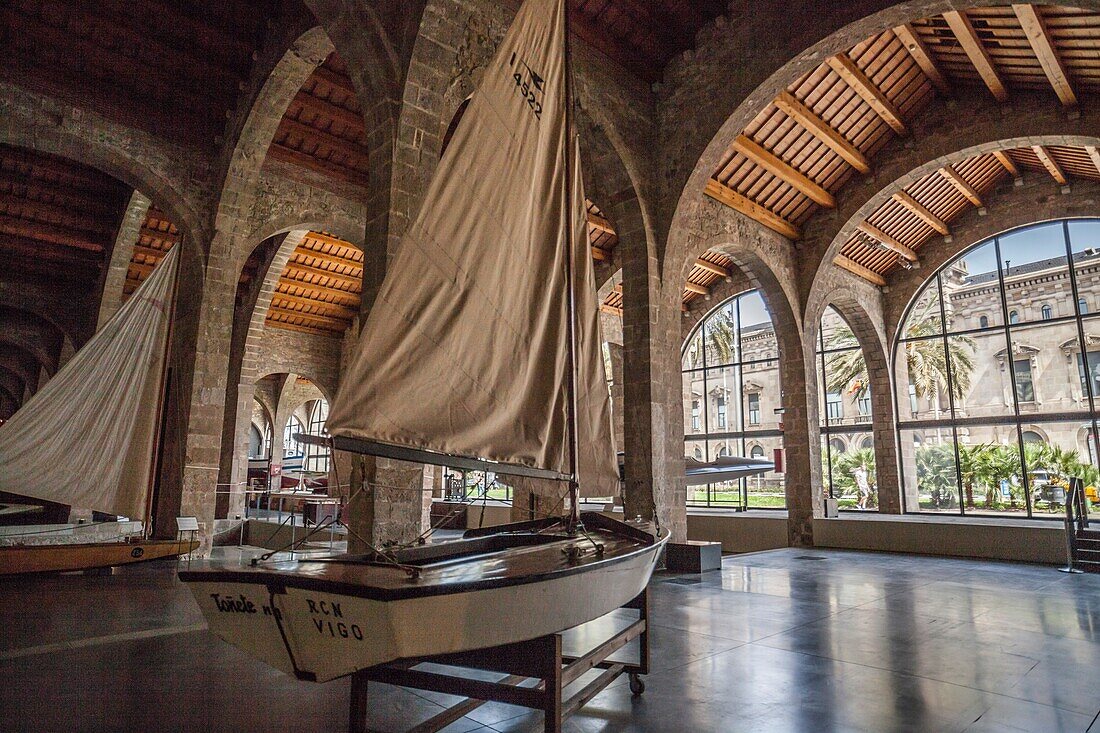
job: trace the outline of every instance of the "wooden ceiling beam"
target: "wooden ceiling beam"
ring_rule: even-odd
[[[604,249],[597,246],[591,246],[591,252],[594,261],[603,262],[612,260],[612,253]]]
[[[849,164],[863,174],[869,173],[871,169],[869,161],[863,153],[788,91],[782,91],[774,102],[777,107],[808,131],[817,139],[835,152]]]
[[[119,213],[117,207],[112,203],[105,201],[102,196],[89,193],[85,188],[71,187],[59,182],[36,179],[6,170],[0,170],[0,186],[7,186],[10,190],[9,195],[31,200],[41,201],[45,200],[58,207],[77,210],[84,215],[106,217],[114,216]]]
[[[995,66],[988,52],[983,45],[968,16],[963,12],[954,10],[945,12],[943,16],[972,64],[996,100],[1004,104],[1008,99],[1008,91]]]
[[[932,55],[920,37],[909,24],[902,24],[893,29],[895,34],[933,86],[943,95],[951,94],[951,86],[937,65]]]
[[[312,78],[319,80],[332,87],[341,91],[350,96],[356,96],[356,92],[353,83],[349,77],[322,65],[317,67],[311,74]]]
[[[0,192],[0,206],[9,209],[19,209],[21,213],[8,215],[37,222],[53,225],[53,219],[61,219],[55,224],[77,231],[108,236],[114,231],[114,225],[104,223],[104,217],[88,216],[72,211],[61,205],[36,200]]]
[[[1021,174],[1019,169],[1015,163],[1006,151],[994,151],[993,154],[1000,164],[1015,178],[1020,178]]]
[[[972,204],[977,207],[982,207],[983,203],[977,191],[951,166],[947,165],[938,169],[938,173]]]
[[[867,281],[876,286],[881,287],[886,285],[885,279],[879,274],[859,263],[843,255],[836,255],[833,260],[834,264],[847,271]]]
[[[699,258],[694,264],[695,267],[698,267],[706,271],[724,278],[731,275],[730,270],[720,265],[715,264]]]
[[[1069,182],[1064,171],[1051,154],[1042,145],[1034,145],[1032,148],[1039,160],[1058,184],[1065,185]]]
[[[706,296],[710,294],[710,288],[688,281],[684,286],[684,292],[693,293]]]
[[[144,225],[140,229],[140,236],[146,237],[167,243],[174,244],[180,242],[181,236],[178,232],[174,233],[168,231],[164,231]]]
[[[822,206],[835,209],[835,198],[821,186],[743,133],[735,139],[732,148],[748,159]]]
[[[907,129],[896,106],[889,99],[865,74],[846,53],[841,53],[827,59],[827,64],[835,72],[887,123],[896,134],[903,136],[907,134]]]
[[[58,245],[94,252],[103,252],[104,248],[102,244],[93,241],[83,233],[59,226],[46,224],[7,216],[0,216],[0,232],[29,239],[34,239]]]
[[[607,219],[591,211],[587,213],[587,221],[590,228],[616,237],[616,232]]]
[[[318,250],[314,250],[300,244],[291,255],[294,257],[306,257],[362,271],[363,267],[363,263],[357,260]],[[348,246],[345,242],[339,246]],[[308,240],[311,235],[307,235]]]
[[[276,286],[276,292],[285,292],[285,288],[294,287],[314,292],[336,298],[344,298],[348,301],[348,305],[359,305],[361,295],[360,291],[352,291],[309,283],[296,280],[285,277],[281,277]],[[290,292],[285,294],[292,295]]]
[[[281,302],[304,307],[315,308],[327,312],[320,314],[346,320],[350,320],[357,315],[357,311],[340,304],[316,299],[276,292],[272,297],[272,303]]]
[[[163,250],[138,244],[133,245],[133,253],[145,256],[159,259],[164,257],[168,252],[168,250]]]
[[[604,303],[600,305],[600,310],[605,313],[616,316],[621,317],[623,312],[621,308]]]
[[[283,116],[278,127],[279,132],[300,137],[304,143],[317,143],[331,150],[356,159],[364,159],[369,157],[369,150],[364,146],[356,142],[351,141],[289,118]]]
[[[1026,4],[1013,4],[1013,9],[1041,66],[1064,108],[1073,109],[1079,105],[1065,68],[1037,6]]]
[[[304,110],[310,112],[318,117],[324,117],[329,118],[345,126],[350,131],[354,132],[361,141],[365,136],[365,124],[362,118],[358,113],[300,90],[293,101]]]
[[[1100,174],[1100,152],[1096,146],[1083,146],[1090,159],[1097,173]]]
[[[910,248],[879,228],[867,222],[863,222],[856,227],[862,232],[910,262],[916,262],[918,258],[915,252]]]
[[[311,241],[320,244],[340,247],[349,249],[356,253],[358,258],[357,262],[361,264],[362,255],[361,250],[351,243],[333,236],[318,232],[310,231],[305,235],[304,242]]]
[[[306,169],[315,171],[325,176],[331,177],[339,181],[365,189],[369,187],[369,178],[366,173],[318,158],[274,142],[267,150],[267,156]]]
[[[101,258],[87,250],[64,247],[55,247],[37,240],[23,237],[0,233],[0,250],[24,258],[28,262],[39,260],[59,265],[72,266],[85,269],[98,271],[102,265]]]
[[[708,182],[704,192],[708,196],[743,214],[778,233],[793,240],[801,239],[801,232],[798,227],[753,201],[726,186],[716,179],[712,178]]]
[[[284,273],[293,271],[308,275],[323,277],[348,283],[361,288],[361,275],[345,274],[336,272],[299,263],[292,260],[287,262]]]
[[[350,324],[350,320],[322,316],[304,313],[290,309],[282,308],[273,305],[269,308],[268,315],[268,321],[273,320],[272,315],[277,315],[290,318],[296,318],[312,322],[319,325],[323,329],[337,330],[341,331],[347,328]]]
[[[934,214],[914,198],[908,193],[904,191],[900,191],[893,194],[892,198],[931,227],[941,235],[946,236],[950,235],[950,230],[946,223]]]

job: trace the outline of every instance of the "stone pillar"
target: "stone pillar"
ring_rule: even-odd
[[[111,250],[110,261],[105,273],[97,325],[97,330],[116,313],[122,304],[123,293],[130,262],[152,201],[136,189],[132,194]]]
[[[402,462],[362,455],[349,454],[351,458],[350,495],[348,505],[349,553],[360,553],[368,550],[367,543],[380,547],[388,543],[411,543],[421,533],[426,506],[423,499],[426,486],[424,467],[420,464]]]
[[[624,390],[623,345],[616,343],[608,343],[609,348],[612,374],[611,393],[614,444],[617,451],[622,451],[625,444],[624,421]]]
[[[904,511],[900,488],[900,484],[895,413],[892,396],[890,369],[884,359],[875,359],[867,358],[872,404],[872,424],[879,509],[880,513],[900,514]]]
[[[623,254],[623,376],[625,476],[624,514],[628,517],[657,518],[661,526],[670,529],[674,543],[686,541],[686,486],[684,475],[680,375],[678,366],[680,319],[680,294],[675,287],[661,288],[657,258],[650,251],[643,233],[621,239],[619,246]]]

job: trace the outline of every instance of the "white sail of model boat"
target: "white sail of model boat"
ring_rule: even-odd
[[[178,253],[174,248],[121,308],[61,370],[0,428],[0,491],[145,520],[149,506],[150,479],[158,421],[162,381],[178,264]]]
[[[618,485],[584,202],[570,116],[567,79],[565,9],[561,0],[529,0],[517,15],[462,119],[424,196],[424,202],[399,245],[360,336],[356,351],[326,423],[337,448],[403,459],[565,480],[574,473],[570,445],[570,278],[575,282],[578,473],[583,495],[614,495]]]

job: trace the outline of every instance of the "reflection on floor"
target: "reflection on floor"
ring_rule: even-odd
[[[644,696],[632,699],[623,677],[567,722],[566,731],[668,731],[1086,731],[1100,713],[1100,575],[1066,576],[1049,567],[822,550],[782,550],[725,559],[723,570],[702,576],[659,576],[652,587],[653,667]],[[298,682],[251,659],[207,633],[187,590],[175,580],[172,566],[140,566],[108,577],[62,576],[0,581],[0,729],[5,731],[220,730],[346,731],[349,683],[345,680],[320,685]],[[369,725],[377,731],[403,731],[437,713],[445,697],[374,684]],[[447,731],[542,731],[541,715],[491,703],[451,726]]]

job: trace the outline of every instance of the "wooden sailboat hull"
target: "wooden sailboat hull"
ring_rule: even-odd
[[[563,551],[570,546],[593,547],[587,538],[558,538],[541,545],[521,544],[502,550],[422,564],[422,577],[413,580],[393,566],[315,563],[307,561],[263,568],[210,568],[179,573],[189,585],[213,633],[273,667],[307,680],[323,682],[392,660],[472,650],[531,639],[570,628],[602,616],[626,604],[645,588],[667,540],[667,533],[646,542],[624,540],[608,529],[590,529],[590,536],[607,547],[603,556],[590,553],[579,561],[569,561]]]
[[[147,540],[125,543],[119,542],[45,545],[21,545],[0,547],[0,576],[48,572],[76,571],[129,564],[185,554],[198,548],[198,541],[175,541]]]

